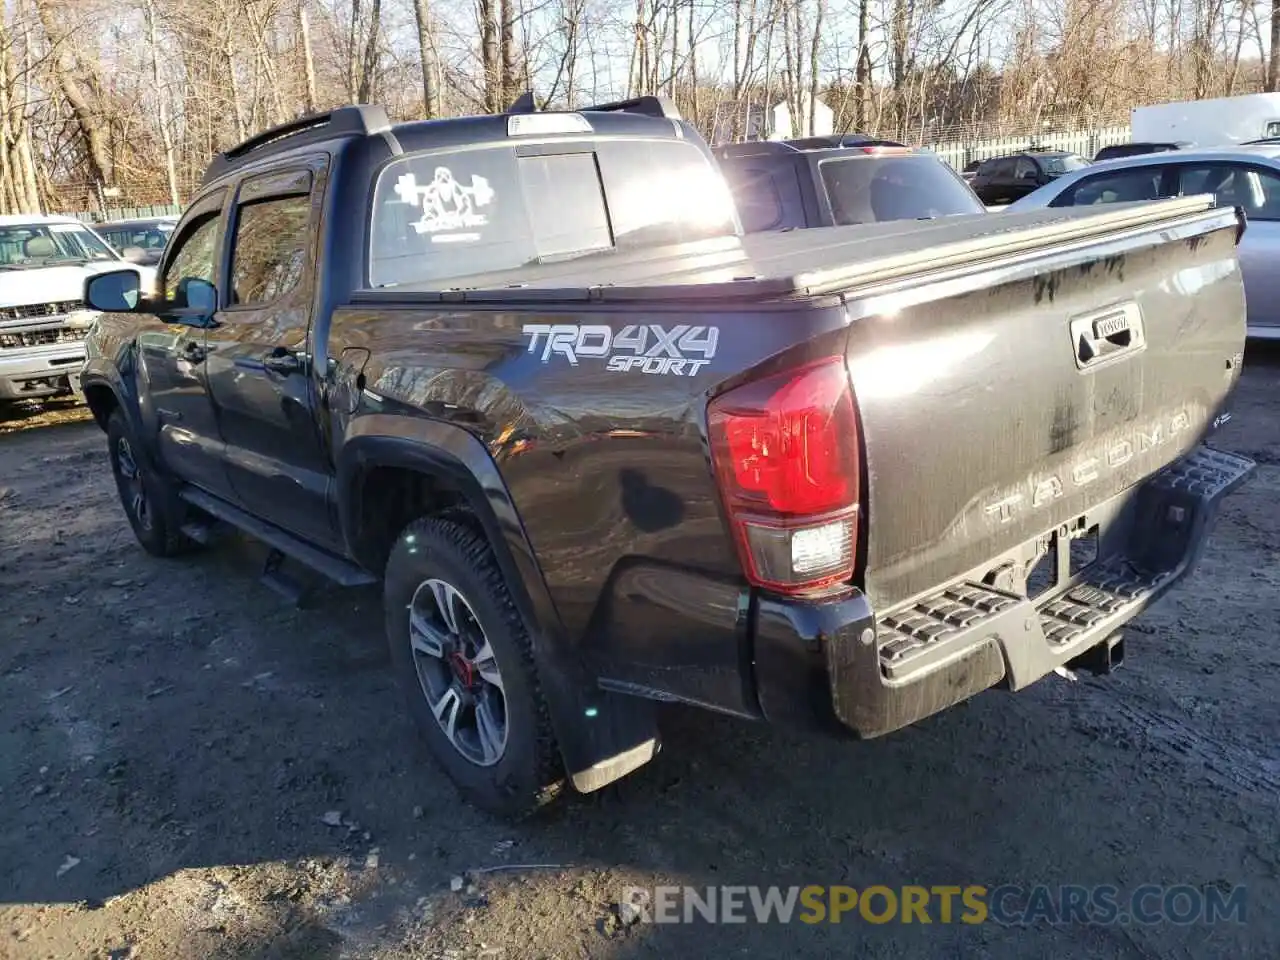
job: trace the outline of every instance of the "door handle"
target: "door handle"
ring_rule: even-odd
[[[1071,318],[1070,327],[1077,367],[1082,370],[1094,367],[1139,351],[1145,346],[1144,326],[1141,310],[1136,302],[1129,301],[1117,305]]]
[[[283,376],[301,372],[303,365],[301,359],[294,353],[284,348],[278,347],[262,359],[263,367],[270,372]]]

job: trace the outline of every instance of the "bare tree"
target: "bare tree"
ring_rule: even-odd
[[[89,176],[100,185],[111,185],[113,170],[107,128],[103,114],[91,91],[102,85],[100,77],[96,76],[96,67],[77,58],[69,32],[60,21],[60,11],[55,0],[35,0],[37,12],[54,53],[53,68],[57,83],[77,122],[84,143]]]
[[[427,0],[414,0],[414,11],[422,73],[423,101],[424,115],[428,118],[438,117],[441,113],[440,98],[440,77],[435,35]]]
[[[314,113],[318,107],[314,57],[311,40],[310,19],[307,8],[306,0],[299,0],[297,8],[297,22],[301,46],[305,96],[303,109],[307,113]]]

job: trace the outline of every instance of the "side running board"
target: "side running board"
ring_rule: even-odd
[[[184,487],[180,492],[181,499],[202,511],[237,528],[340,585],[348,587],[362,586],[377,583],[378,578],[352,562],[309,544],[290,533],[260,519],[222,500],[194,487]]]

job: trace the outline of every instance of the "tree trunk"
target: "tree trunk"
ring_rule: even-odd
[[[816,9],[810,51],[810,63],[808,115],[807,119],[810,137],[817,135],[816,124],[817,107],[819,88],[819,61],[820,45],[826,4],[826,0],[816,0]]]
[[[866,132],[868,119],[867,110],[871,79],[871,62],[869,46],[869,10],[870,0],[859,0],[858,15],[858,42],[859,52],[856,66],[855,81],[855,110],[854,125],[856,130]]]
[[[54,14],[50,0],[36,0],[37,13],[54,52],[52,59],[55,78],[60,90],[70,106],[83,140],[89,177],[101,184],[110,184],[114,173],[109,146],[108,133],[100,110],[86,86],[102,87],[100,83],[94,83],[90,71],[81,69],[72,54],[67,35],[61,28]]]
[[[1271,7],[1270,40],[1270,46],[1267,71],[1266,72],[1266,91],[1274,92],[1280,89],[1280,0],[1272,0]]]
[[[352,6],[348,41],[347,84],[347,103],[356,103],[358,99],[359,80],[358,76],[359,66],[358,53],[361,28],[361,5],[360,0],[352,0]]]
[[[499,0],[501,80],[501,92],[499,96],[499,109],[505,109],[515,97],[517,88],[514,31],[514,17],[511,0]]]
[[[297,11],[297,17],[303,55],[303,68],[305,80],[305,110],[307,114],[315,113],[317,109],[316,81],[314,60],[311,42],[309,16],[306,5],[306,0],[300,0]]]
[[[166,91],[161,81],[154,0],[144,0],[144,17],[147,34],[148,52],[153,92],[157,99],[157,122],[159,126],[164,154],[170,204],[176,207],[180,205],[172,133],[170,126]]]
[[[440,94],[440,77],[435,45],[434,27],[428,7],[428,0],[414,0],[414,11],[418,37],[422,71],[424,116],[429,119],[437,117],[441,115]]]
[[[502,112],[506,105],[501,102],[502,93],[500,89],[501,77],[498,14],[495,8],[495,0],[479,0],[478,15],[480,22],[484,101],[487,110],[492,113]]]
[[[376,75],[378,63],[378,46],[380,31],[381,0],[371,0],[371,23],[363,57],[359,87],[357,93],[357,103],[368,103],[372,96],[372,88]]]
[[[237,144],[242,142],[248,137],[240,106],[241,96],[239,80],[236,74],[236,67],[232,42],[233,28],[229,20],[225,28],[222,52],[223,64],[228,80],[228,90]]]

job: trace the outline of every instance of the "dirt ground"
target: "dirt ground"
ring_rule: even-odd
[[[664,715],[664,753],[634,777],[516,830],[463,807],[418,746],[389,674],[376,593],[332,591],[317,609],[294,611],[256,581],[262,548],[239,540],[185,561],[159,562],[137,548],[113,493],[101,434],[78,407],[64,407],[0,421],[0,958],[597,958],[746,956],[1204,958],[1280,957],[1280,680],[1280,508],[1280,357],[1251,354],[1220,446],[1251,454],[1260,464],[1252,482],[1232,497],[1197,573],[1131,629],[1127,665],[1111,678],[1049,679],[1016,696],[991,692],[895,736],[863,744],[827,741],[679,709]],[[1247,922],[1211,925],[959,924],[623,924],[615,906],[626,887],[662,884],[916,884],[1247,885]]]

